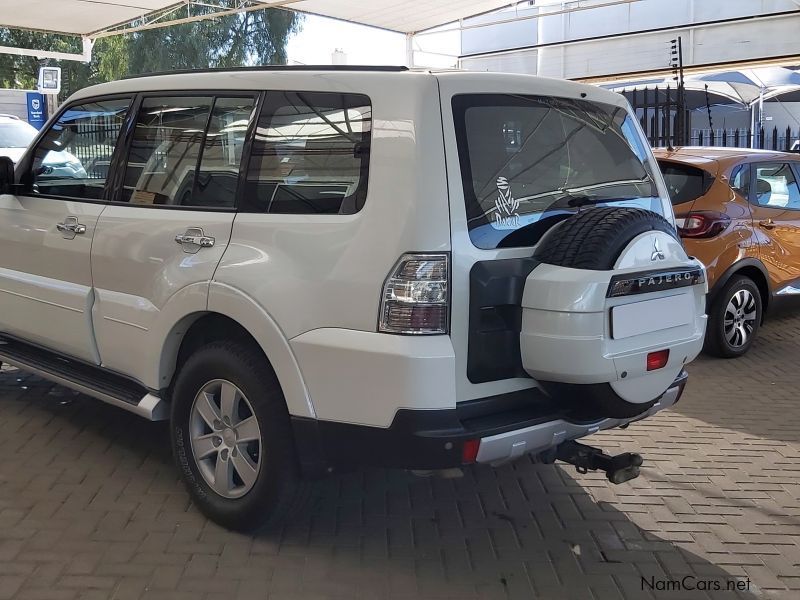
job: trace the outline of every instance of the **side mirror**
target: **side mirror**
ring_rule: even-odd
[[[15,166],[13,161],[8,157],[2,156],[4,157],[0,157],[0,194],[6,194],[11,193],[15,182]]]

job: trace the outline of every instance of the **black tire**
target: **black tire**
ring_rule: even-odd
[[[171,427],[173,454],[183,480],[195,504],[210,519],[232,530],[247,531],[279,525],[303,504],[309,488],[301,479],[295,452],[290,420],[284,397],[276,377],[260,350],[245,343],[230,341],[219,341],[203,346],[192,354],[181,367],[174,384],[171,409]],[[203,477],[194,455],[191,440],[190,419],[195,398],[207,383],[218,379],[233,383],[247,399],[260,428],[261,440],[260,468],[251,489],[240,498],[227,498],[217,493]]]
[[[758,332],[762,318],[762,300],[759,289],[753,280],[744,275],[733,275],[716,296],[709,309],[709,318],[704,347],[705,352],[713,356],[724,358],[736,358],[745,354],[750,348]],[[734,340],[729,340],[725,326],[725,315],[729,304],[740,291],[752,300],[752,305],[755,310],[755,318],[751,321],[742,321],[743,330],[748,334],[744,343],[737,343],[738,337],[734,331]]]
[[[544,238],[533,256],[543,263],[577,269],[598,270],[612,270],[622,252],[635,237],[649,231],[660,231],[678,239],[675,230],[667,220],[653,212],[635,208],[618,208],[596,207],[583,211],[559,224]],[[582,402],[589,403],[596,415],[617,418],[631,418],[651,408],[658,398],[642,403],[630,403],[618,396],[609,384],[580,385],[546,382],[545,386],[555,394],[565,394]]]
[[[677,238],[675,230],[669,222],[661,216],[653,212],[635,208],[614,208],[596,207],[581,212],[559,224],[553,231],[542,240],[534,255],[536,259],[543,263],[579,269],[596,270],[611,270],[621,253],[633,238],[649,231],[660,231]]]

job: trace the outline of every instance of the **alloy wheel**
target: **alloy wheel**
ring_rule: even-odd
[[[756,325],[757,311],[756,299],[748,289],[739,289],[731,297],[726,307],[723,321],[724,335],[729,345],[734,348],[740,348],[746,345],[750,340]]]
[[[206,483],[220,496],[233,499],[242,497],[252,489],[260,472],[262,460],[262,441],[260,427],[251,403],[238,387],[228,380],[216,379],[205,384],[196,395],[191,410],[189,424],[192,450],[195,462]]]

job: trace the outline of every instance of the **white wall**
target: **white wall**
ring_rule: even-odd
[[[538,13],[538,8],[518,8],[513,10],[498,11],[470,19],[464,24],[469,26],[509,19],[516,17],[521,19],[513,23],[505,23],[500,25],[486,26],[463,30],[461,38],[461,54],[466,55],[489,51],[504,50],[534,45],[538,43],[538,25],[536,19],[524,19]]]
[[[512,53],[508,53],[490,56],[463,58],[461,61],[461,68],[472,71],[488,71],[518,73],[537,73],[538,53],[536,50],[519,50]]]
[[[508,70],[500,68],[519,63],[529,73],[566,78],[582,78],[651,71],[664,69],[669,63],[669,41],[678,35],[683,36],[684,64],[690,66],[797,54],[799,49],[800,14],[767,19],[691,27],[697,23],[797,10],[799,6],[792,0],[641,0],[631,3],[542,17],[514,23],[462,31],[462,55],[538,45],[536,69],[530,71],[530,62],[515,63],[507,54],[486,56],[479,59],[466,57],[461,60],[462,68],[473,69],[476,65],[482,70]],[[547,3],[521,12],[521,16],[576,7],[576,2]],[[507,12],[480,17],[483,22],[509,17]],[[580,42],[588,38],[613,35],[622,37]],[[641,31],[671,27],[668,31],[641,34]],[[609,0],[591,0],[600,4]],[[583,1],[581,7],[592,3]]]

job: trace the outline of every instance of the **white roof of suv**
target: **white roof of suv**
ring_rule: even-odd
[[[449,70],[408,69],[402,66],[354,66],[269,66],[183,71],[137,76],[84,88],[72,97],[78,99],[109,94],[176,90],[226,90],[304,89],[310,91],[329,91],[344,86],[350,91],[366,91],[359,88],[359,83],[380,87],[380,82],[401,77],[411,90],[415,82],[427,81],[433,76],[466,86],[488,93],[530,93],[547,96],[585,97],[589,100],[624,106],[627,102],[621,95],[595,86],[563,80],[530,75]]]

